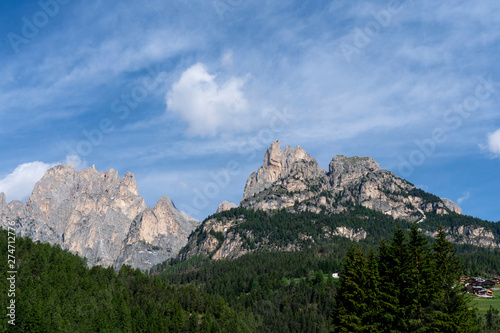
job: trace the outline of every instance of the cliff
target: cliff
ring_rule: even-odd
[[[425,217],[425,213],[447,214],[451,211],[461,213],[461,209],[449,199],[443,199],[418,189],[412,184],[398,177],[390,171],[382,169],[376,161],[369,157],[347,157],[339,154],[331,159],[328,172],[320,168],[316,160],[308,155],[301,147],[297,146],[294,151],[289,145],[282,152],[280,142],[276,140],[265,153],[263,165],[248,177],[245,188],[241,206],[253,209],[267,210],[290,208],[299,211],[323,212],[333,214],[344,211],[349,205],[356,204],[381,212],[394,218],[400,218],[410,221],[422,221]]]
[[[154,265],[176,255],[180,248],[184,246],[191,231],[195,229],[199,222],[186,214],[179,212],[169,198],[163,197],[153,209],[147,207],[138,190],[134,175],[128,171],[121,180],[116,170],[111,169],[106,172],[100,172],[92,167],[77,173],[72,166],[61,165],[49,169],[44,176],[35,186],[31,195],[25,205],[18,201],[6,203],[4,194],[0,194],[0,223],[4,229],[9,221],[16,221],[16,234],[29,237],[33,240],[55,244],[87,258],[89,266],[100,265],[105,267],[112,266],[118,269],[124,263],[136,268],[148,269]]]

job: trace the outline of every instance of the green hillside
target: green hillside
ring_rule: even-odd
[[[5,319],[0,326],[0,331],[7,332],[271,332],[331,332],[335,330],[334,321],[340,280],[332,278],[332,273],[345,270],[344,259],[353,243],[366,256],[374,249],[376,254],[383,239],[389,242],[400,225],[406,235],[413,225],[362,207],[352,206],[350,210],[333,216],[309,213],[295,213],[284,210],[269,213],[238,208],[210,217],[222,220],[245,216],[243,222],[234,226],[232,230],[242,235],[253,235],[244,239],[245,246],[254,251],[235,259],[212,260],[209,256],[196,256],[184,261],[173,259],[155,267],[149,275],[125,266],[118,272],[100,267],[88,268],[85,260],[56,246],[36,243],[27,238],[17,238],[15,251],[16,263],[16,325],[11,327]],[[454,246],[462,267],[459,274],[478,275],[499,275],[500,251],[463,244]],[[451,219],[431,216],[417,226],[425,231],[434,230],[435,225],[451,226],[471,223],[472,218],[450,215]],[[7,232],[2,230],[0,234],[1,268],[1,290],[6,292],[9,288],[7,260],[8,253]],[[325,230],[333,230],[340,226],[366,230],[367,237],[357,242],[338,236],[324,237]],[[478,224],[494,233],[498,230],[495,224],[475,219]],[[273,251],[273,245],[284,246],[295,244],[297,251]],[[211,231],[200,228],[192,235],[198,239],[207,238]],[[3,291],[0,295],[1,306],[6,308],[11,298]],[[498,315],[490,311],[490,323],[496,323]],[[420,234],[432,247],[433,239]],[[225,235],[221,233],[214,236],[222,242]]]
[[[243,221],[231,229],[241,235],[247,249],[255,250],[236,259],[211,260],[208,256],[190,258],[186,261],[172,260],[152,270],[171,284],[191,283],[212,294],[222,295],[232,307],[240,311],[250,311],[262,318],[266,332],[327,332],[333,330],[332,311],[335,307],[335,297],[338,280],[331,277],[331,273],[342,270],[342,260],[353,243],[367,255],[373,248],[376,252],[382,240],[389,241],[400,225],[407,233],[412,224],[402,220],[395,220],[375,211],[354,205],[348,212],[331,216],[311,213],[295,213],[284,210],[271,212],[255,211],[238,208],[211,216],[221,221],[243,217]],[[499,275],[500,254],[499,250],[454,243],[453,247],[457,253],[457,259],[460,263],[456,276],[461,274],[476,275]],[[418,228],[435,231],[440,225],[449,226],[470,225],[474,223],[494,231],[498,230],[497,224],[451,213],[447,218],[430,215]],[[357,243],[343,237],[324,237],[325,230],[331,230],[339,226],[362,228],[369,235]],[[303,250],[290,252],[272,250],[276,245],[284,247],[289,244],[297,245]],[[194,233],[198,240],[208,236],[209,231],[200,227]],[[224,240],[223,232],[216,237],[220,243]],[[435,239],[421,235],[432,244]]]
[[[9,325],[6,319],[1,321],[0,331],[5,332],[149,332],[259,332],[259,323],[251,313],[235,312],[222,297],[198,290],[192,285],[180,286],[168,285],[165,281],[125,266],[117,273],[111,268],[106,269],[96,266],[89,270],[84,259],[63,250],[57,246],[35,243],[27,238],[17,238],[15,250],[17,269],[15,304],[15,326]],[[0,229],[0,246],[2,258],[0,262],[0,302],[2,309],[6,309],[10,298],[6,292],[9,288],[7,279],[9,270],[7,266],[7,232]]]

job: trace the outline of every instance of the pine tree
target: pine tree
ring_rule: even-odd
[[[378,263],[379,281],[379,295],[381,311],[380,318],[382,325],[389,330],[395,325],[397,318],[397,313],[399,305],[399,300],[395,291],[395,280],[392,275],[393,267],[393,260],[389,251],[389,247],[385,241],[382,241],[379,250]]]
[[[367,263],[367,271],[368,275],[366,276],[364,288],[366,292],[366,310],[362,317],[363,327],[363,331],[372,333],[383,332],[383,326],[380,317],[383,313],[380,286],[380,279],[377,259],[372,249],[370,251]]]
[[[446,235],[441,225],[436,239],[433,245],[433,251],[432,255],[433,261],[434,291],[432,304],[434,321],[430,324],[430,328],[436,329],[440,332],[470,332],[477,329],[477,324],[474,315],[474,311],[469,308],[470,298],[464,291],[460,283],[460,277],[461,265],[458,257],[452,243],[446,240]]]
[[[381,294],[383,313],[383,325],[391,331],[395,332],[399,332],[407,330],[405,318],[407,317],[406,309],[404,305],[405,299],[404,289],[406,288],[406,283],[404,279],[404,274],[407,267],[408,251],[406,241],[406,237],[401,227],[398,227],[389,245],[382,242],[379,253],[379,270],[381,285]]]
[[[485,316],[485,330],[488,332],[498,332],[500,328],[500,325],[499,310],[494,308],[490,305],[490,307],[487,312]]]
[[[346,255],[340,275],[340,287],[336,296],[336,307],[334,316],[334,320],[337,332],[360,332],[364,331],[362,317],[367,311],[365,283],[367,276],[367,264],[363,254],[360,249],[356,249],[351,245]]]
[[[402,296],[404,311],[408,316],[406,322],[409,331],[419,331],[426,327],[431,320],[431,314],[432,310],[430,306],[436,290],[434,283],[430,249],[427,240],[417,228],[414,224],[409,232],[408,251],[408,258],[403,275],[405,286]]]

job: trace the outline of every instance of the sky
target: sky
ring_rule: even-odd
[[[172,0],[112,1],[43,0],[38,1],[4,1],[0,3],[0,192],[5,192],[8,200],[27,200],[34,185],[50,167],[59,164],[72,164],[79,170],[95,165],[98,170],[116,169],[122,177],[127,171],[134,172],[141,195],[151,207],[164,195],[171,197],[178,208],[201,220],[214,212],[221,201],[240,202],[247,177],[262,164],[264,153],[273,141],[280,140],[283,147],[301,145],[325,170],[334,155],[371,156],[382,166],[428,192],[456,201],[466,214],[492,221],[500,221],[500,61],[500,2],[491,0],[441,2],[431,1],[332,1]]]

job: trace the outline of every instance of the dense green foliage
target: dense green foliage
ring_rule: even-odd
[[[222,221],[243,217],[230,231],[240,234],[247,249],[253,252],[232,260],[212,260],[208,257],[193,257],[184,261],[173,259],[156,267],[150,276],[125,266],[118,272],[100,267],[88,268],[84,260],[56,246],[34,243],[28,239],[18,237],[15,249],[18,266],[16,298],[16,327],[9,327],[9,331],[32,332],[330,332],[345,325],[347,331],[388,331],[389,326],[395,331],[424,331],[431,326],[436,331],[462,331],[461,323],[473,325],[474,321],[464,304],[464,300],[453,283],[459,274],[499,276],[500,270],[500,251],[468,245],[450,245],[441,235],[436,241],[421,234],[407,221],[396,221],[381,213],[354,205],[344,213],[331,216],[304,212],[298,213],[282,210],[269,213],[238,208],[212,216]],[[443,216],[428,214],[428,218],[417,226],[425,231],[435,231],[441,223],[445,228],[471,225],[482,227],[497,235],[498,227],[493,223],[453,214]],[[0,283],[2,291],[7,290],[7,232],[1,231],[0,236],[1,262]],[[367,231],[367,237],[355,243],[358,250],[351,248],[352,240],[331,234],[340,226]],[[493,308],[481,322],[482,329],[493,332],[499,323],[498,314]],[[199,228],[193,233],[200,243],[205,237],[213,237],[222,245],[225,233]],[[342,287],[338,290],[339,282],[330,274],[343,269]],[[0,302],[5,310],[8,299],[6,293],[2,292]],[[7,321],[2,321],[0,331],[7,331]],[[276,251],[287,247],[297,250],[293,252]],[[389,243],[383,241],[391,234],[395,235]]]
[[[17,263],[16,300],[16,317],[15,326],[8,325],[6,319],[1,321],[0,331],[19,332],[201,332],[247,332],[258,331],[258,324],[251,314],[238,313],[232,309],[222,297],[197,290],[193,285],[179,286],[167,285],[164,280],[146,275],[138,270],[123,266],[119,273],[110,268],[106,269],[96,266],[89,270],[84,259],[63,250],[57,246],[33,243],[29,238],[17,238],[15,252]],[[0,230],[0,246],[2,257],[0,261],[0,306],[5,310],[10,299],[7,294],[7,232]]]
[[[326,245],[331,246],[339,251],[339,255],[345,255],[349,242],[342,237],[328,235],[339,226],[343,226],[357,230],[362,229],[367,232],[367,237],[358,243],[363,249],[366,254],[369,248],[376,248],[380,242],[395,232],[398,226],[405,230],[409,230],[412,224],[404,220],[396,220],[382,213],[360,206],[353,205],[347,212],[335,215],[317,214],[309,212],[292,213],[286,210],[280,210],[272,212],[256,211],[239,208],[213,215],[208,218],[217,218],[218,220],[244,218],[244,221],[231,228],[239,234],[243,240],[245,248],[250,250],[267,251],[283,248],[291,244],[298,248],[306,248],[311,246]],[[468,275],[500,276],[500,248],[486,248],[463,244],[453,244],[461,261],[461,273]],[[469,226],[473,228],[483,228],[487,231],[491,231],[496,237],[500,239],[500,224],[453,213],[442,215],[427,213],[427,218],[417,226],[425,231],[436,232],[441,224],[445,229],[449,228],[456,229],[461,226]],[[195,232],[200,242],[206,236],[201,226]],[[217,237],[222,245],[223,236],[220,232]],[[166,263],[157,269],[168,267]]]
[[[245,220],[230,229],[239,233],[248,248],[254,248],[256,244],[267,243],[273,248],[293,244],[302,248],[314,245],[328,244],[332,243],[332,237],[328,234],[334,232],[336,228],[342,226],[356,230],[361,228],[367,232],[367,237],[363,242],[370,244],[377,244],[389,234],[394,232],[398,224],[409,229],[411,223],[402,220],[395,223],[394,219],[382,213],[357,205],[352,207],[344,213],[332,215],[305,212],[293,213],[284,209],[271,212],[249,210],[241,207],[237,208],[214,215],[208,218],[227,219],[236,219],[243,216]],[[247,236],[251,232],[252,237]],[[333,238],[334,242],[339,238]]]
[[[389,244],[381,243],[377,257],[371,252],[367,260],[362,251],[351,246],[346,256],[340,276],[340,284],[336,298],[336,307],[334,313],[335,331],[342,332],[475,332],[479,330],[478,319],[474,310],[469,307],[470,300],[460,284],[460,262],[451,243],[445,240],[445,232],[441,229],[435,242],[430,246],[427,239],[413,226],[407,238],[402,229],[398,229]]]
[[[239,258],[231,260],[213,260],[197,257],[173,266],[166,270],[161,275],[171,284],[193,283],[212,294],[222,295],[235,310],[245,312],[251,312],[262,319],[263,325],[260,329],[261,332],[327,332],[332,330],[330,318],[331,310],[334,306],[335,287],[331,272],[340,269],[341,257],[338,252],[331,247],[316,247],[298,252],[261,252],[245,255]],[[347,240],[341,246],[347,248],[349,241]],[[328,273],[326,277],[323,272]]]
[[[487,231],[491,231],[495,237],[500,236],[500,223],[491,222],[487,221],[481,219],[466,215],[462,215],[455,213],[451,212],[451,213],[443,215],[432,213],[427,213],[427,218],[425,222],[426,223],[422,223],[422,228],[429,230],[436,230],[439,226],[443,226],[445,229],[450,228],[455,229],[461,226],[466,226],[476,228],[483,228]]]
[[[396,221],[380,213],[354,205],[348,212],[332,216],[309,213],[292,213],[285,210],[271,212],[253,211],[240,208],[210,216],[221,221],[241,218],[241,222],[230,229],[239,233],[247,243],[248,249],[258,251],[233,260],[211,260],[206,257],[195,257],[185,261],[173,260],[164,266],[162,276],[173,284],[193,283],[209,293],[222,295],[236,311],[249,311],[259,315],[267,332],[301,331],[322,332],[333,330],[331,316],[335,303],[333,290],[322,299],[317,299],[311,296],[321,294],[311,282],[320,270],[328,276],[341,268],[341,258],[345,256],[352,242],[344,237],[325,237],[325,233],[339,226],[345,226],[356,229],[363,228],[368,234],[367,238],[356,243],[362,253],[367,254],[372,250],[379,248],[379,244],[392,233],[399,234],[399,242],[404,245],[408,240],[402,230],[409,230],[413,225],[405,221]],[[409,328],[414,328],[428,320],[426,311],[430,307],[435,307],[441,318],[434,324],[459,320],[461,318],[446,319],[446,309],[452,307],[444,300],[451,297],[450,285],[446,283],[462,274],[480,275],[488,272],[498,276],[500,256],[497,250],[466,245],[443,244],[419,233],[413,235],[413,243],[401,247],[397,258],[388,263],[378,262],[379,256],[397,251],[384,243],[381,254],[373,254],[365,260],[371,272],[364,290],[368,304],[362,308],[365,318],[376,318],[385,317],[388,321],[403,317],[409,310],[417,315]],[[389,275],[396,275],[400,277],[397,283],[402,286],[405,280],[414,281],[416,286],[421,286],[424,281],[441,279],[440,286],[424,284],[422,288],[405,288],[394,295],[387,291],[393,287],[394,281],[381,281]],[[409,256],[415,262],[429,262],[426,266],[404,273],[402,264]],[[440,216],[430,214],[426,221],[417,225],[425,230],[436,230],[436,221]],[[285,247],[291,243],[304,250],[294,252],[276,252],[277,247]],[[415,299],[419,300],[400,313],[398,302],[408,302]],[[469,216],[455,222],[454,227],[471,223]],[[199,242],[205,237],[203,227],[196,231]],[[378,307],[391,310],[383,313],[365,310]],[[478,226],[495,227],[492,223],[480,220]],[[440,275],[434,273],[438,267],[449,267]],[[382,326],[375,323],[373,327],[368,326],[367,331],[375,331]],[[428,296],[435,292],[432,288],[440,290],[435,298]],[[431,253],[440,252],[442,257],[432,257]],[[461,215],[449,214],[449,221]],[[437,251],[427,243],[442,247]],[[380,293],[386,296],[379,299],[375,296]],[[218,234],[219,242],[223,241],[222,235]],[[316,322],[313,326],[302,323]],[[383,274],[377,279],[380,270]],[[249,233],[253,237],[244,237]]]
[[[484,332],[491,333],[499,332],[500,330],[500,311],[496,308],[490,306],[486,314],[484,319],[483,328]]]

